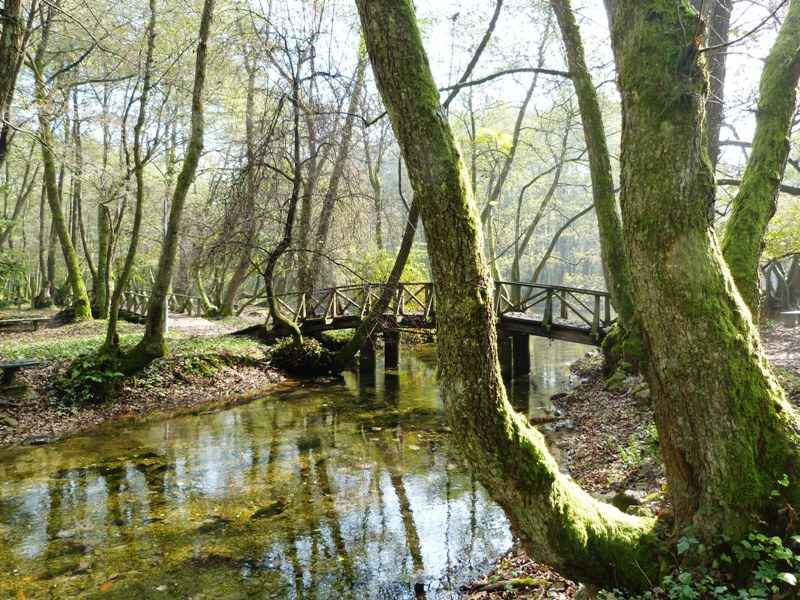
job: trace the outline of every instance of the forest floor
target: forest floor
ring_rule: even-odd
[[[567,473],[584,489],[597,498],[633,513],[659,515],[669,510],[663,491],[665,482],[654,424],[649,391],[639,374],[605,381],[601,376],[601,356],[595,354],[572,364],[572,369],[582,380],[581,384],[569,392],[552,397],[561,421],[540,427],[552,443],[556,445],[562,461],[562,470]],[[559,576],[556,572],[531,560],[520,547],[515,547],[481,580],[473,582],[465,591],[464,598],[470,600],[553,599],[564,600],[577,597],[580,585]],[[781,325],[770,325],[762,334],[764,348],[793,405],[800,407],[800,328],[786,328]]]
[[[105,321],[63,324],[52,320],[35,332],[2,330],[0,334],[0,361],[31,359],[41,361],[41,365],[20,370],[16,378],[19,385],[15,390],[0,392],[0,447],[23,443],[41,444],[114,419],[140,419],[178,413],[211,403],[222,405],[244,402],[280,381],[280,374],[269,366],[263,344],[244,337],[232,337],[227,334],[253,324],[251,319],[231,318],[215,321],[183,315],[170,315],[167,356],[154,362],[134,379],[125,382],[119,401],[113,405],[103,404],[77,408],[59,398],[51,386],[78,355],[86,353],[99,346],[105,337]],[[119,328],[122,345],[133,345],[144,331],[144,326],[120,321]],[[39,316],[53,316],[55,312],[7,311],[3,315],[6,319]]]

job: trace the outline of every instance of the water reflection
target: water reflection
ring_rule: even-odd
[[[29,597],[48,592],[55,596],[238,598],[252,596],[274,598],[446,598],[458,596],[457,587],[506,552],[512,540],[506,519],[470,474],[461,455],[450,441],[436,388],[434,349],[404,352],[402,369],[365,380],[353,373],[329,385],[288,386],[255,403],[215,413],[184,417],[138,427],[126,426],[40,448],[0,452],[0,595],[13,596],[21,589]],[[517,401],[535,388],[530,407],[556,391],[564,370],[548,371],[553,362],[568,364],[572,358],[542,354],[550,347],[534,348],[534,360],[546,362],[531,379],[513,382]]]

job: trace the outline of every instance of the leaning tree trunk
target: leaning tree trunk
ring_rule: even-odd
[[[479,220],[464,164],[445,115],[439,103],[439,94],[431,75],[410,0],[356,0],[378,88],[388,109],[407,167],[425,228],[436,290],[439,378],[448,419],[478,478],[503,507],[532,555],[583,581],[609,585],[644,586],[659,573],[652,535],[654,520],[627,516],[610,506],[596,501],[561,474],[546,448],[542,435],[515,413],[506,398],[496,353],[496,334],[491,281],[483,255]],[[641,569],[623,568],[634,563]]]
[[[207,54],[215,0],[204,0],[196,54],[194,86],[192,95],[191,132],[183,166],[177,180],[170,210],[167,231],[159,260],[158,269],[147,308],[146,332],[139,343],[123,358],[123,371],[128,374],[133,373],[147,366],[152,360],[166,355],[165,326],[164,311],[177,253],[182,213],[191,183],[194,179],[201,154],[203,149],[204,119],[203,115]]]
[[[655,418],[678,530],[694,524],[696,537],[718,538],[722,534],[741,536],[753,526],[753,515],[767,521],[776,502],[769,495],[784,472],[790,475],[791,485],[783,490],[785,501],[796,507],[800,501],[800,425],[796,414],[770,371],[748,311],[724,264],[711,219],[715,190],[704,133],[704,107],[707,82],[697,37],[686,43],[685,31],[702,31],[702,24],[686,0],[680,2],[677,14],[674,0],[617,0],[612,7],[612,40],[618,63],[623,115],[621,167],[621,205],[632,288],[650,360],[647,376],[653,390]],[[792,11],[797,11],[800,1],[793,1]]]
[[[282,314],[279,306],[275,288],[275,271],[279,260],[288,250],[292,243],[297,208],[301,198],[302,173],[300,118],[300,80],[298,67],[298,71],[292,74],[292,87],[291,104],[293,112],[292,122],[293,126],[292,159],[293,170],[292,177],[292,190],[288,203],[286,219],[283,230],[283,236],[274,249],[268,253],[262,273],[270,315],[274,329],[289,330],[293,343],[298,349],[303,347],[303,337],[299,327],[296,323]]]
[[[350,363],[369,337],[388,308],[398,289],[400,281],[413,245],[419,218],[419,206],[417,202],[412,200],[408,214],[403,236],[392,270],[386,282],[376,303],[348,341],[335,355],[336,370],[343,370]]]
[[[796,90],[800,76],[800,0],[790,2],[788,13],[765,63],[760,82],[758,106],[756,113],[756,128],[750,157],[747,163],[740,188],[732,203],[731,213],[722,242],[722,251],[737,287],[754,318],[758,319],[761,294],[759,266],[767,226],[776,209],[776,201],[790,149],[790,137],[796,110]]]

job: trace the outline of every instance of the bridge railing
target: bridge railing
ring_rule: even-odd
[[[506,315],[511,316],[515,314],[533,316],[541,320],[542,326],[548,330],[555,324],[568,325],[570,320],[588,326],[592,335],[598,335],[601,330],[613,325],[616,319],[612,312],[609,292],[531,283],[497,281],[495,285],[495,311],[498,316]]]
[[[200,298],[183,294],[169,293],[167,296],[168,310],[179,313],[184,313],[190,316],[203,316],[203,308]],[[149,293],[144,291],[124,291],[122,298],[120,309],[146,318],[149,299]]]
[[[309,292],[299,292],[279,295],[277,299],[280,308],[286,316],[299,323],[314,319],[319,319],[327,321],[349,317],[358,318],[364,317],[380,299],[386,284],[363,284],[331,288]],[[400,283],[391,298],[386,313],[397,316],[414,316],[428,319],[433,315],[434,305],[433,284],[429,282]]]

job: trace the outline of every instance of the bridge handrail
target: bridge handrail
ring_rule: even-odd
[[[589,295],[600,295],[606,297],[610,297],[610,292],[606,291],[587,289],[538,283],[518,282],[499,280],[495,282],[495,286],[504,285],[510,285],[522,287],[528,287],[544,289],[551,289],[573,293],[577,293]]]

